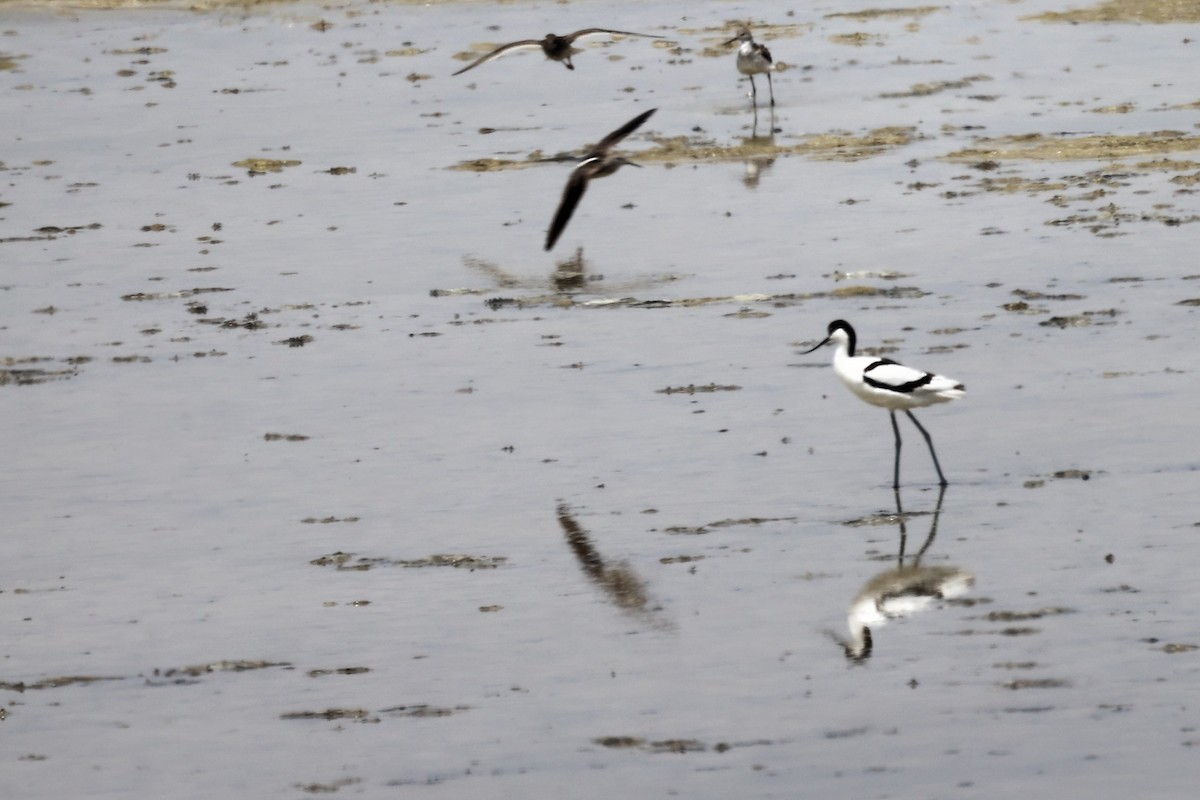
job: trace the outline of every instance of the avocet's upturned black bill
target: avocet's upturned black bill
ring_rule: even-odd
[[[942,472],[930,435],[912,413],[912,409],[951,401],[964,396],[965,386],[954,379],[905,366],[890,359],[855,355],[856,335],[852,326],[844,320],[836,320],[828,324],[828,337],[805,353],[810,353],[827,344],[834,344],[833,367],[839,378],[858,397],[869,404],[888,409],[895,437],[894,488],[899,488],[901,438],[895,415],[896,410],[903,410],[913,422],[926,441],[941,485],[946,486],[947,482]]]
[[[736,65],[739,73],[749,76],[752,88],[751,96],[756,109],[757,107],[757,96],[754,75],[759,74],[767,74],[770,97],[770,105],[774,107],[773,86],[771,80],[771,73],[775,68],[772,56],[769,50],[765,45],[755,42],[748,28],[742,28],[737,35],[725,42],[724,47],[737,42],[742,42],[737,52]]]
[[[572,172],[565,186],[561,200],[547,233],[544,250],[551,250],[564,230],[585,191],[590,180],[611,175],[624,165],[641,166],[624,158],[610,155],[611,149],[645,122],[657,109],[652,109],[637,116],[618,129],[610,133],[592,148]]]
[[[569,70],[575,70],[571,58],[582,50],[573,46],[577,39],[594,35],[611,35],[634,36],[648,38],[666,38],[662,36],[598,28],[588,28],[563,36],[548,34],[542,39],[529,39],[512,42],[501,46],[480,57],[465,67],[453,73],[454,77],[515,50],[541,47],[547,59],[560,62]]]

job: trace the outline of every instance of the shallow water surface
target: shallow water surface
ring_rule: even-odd
[[[1200,175],[1195,21],[1055,22],[1056,0],[877,9],[822,3],[780,12],[734,3],[582,3],[367,3],[91,9],[65,4],[0,4],[0,407],[0,497],[8,530],[0,546],[0,795],[19,798],[276,796],[581,797],[1184,797],[1194,783],[1197,733],[1197,430],[1194,405],[1200,273],[1194,258]],[[903,419],[903,487],[891,491],[892,433],[885,415],[854,400],[831,373],[827,348],[802,356],[838,317],[855,324],[862,348],[961,379],[966,398],[921,412],[951,485],[941,493],[920,435]],[[553,253],[541,245],[575,155],[647,108],[659,111],[618,149],[639,163],[591,186]],[[530,51],[449,75],[501,42],[600,25],[667,37],[587,40],[572,72]],[[747,18],[785,68],[772,76],[778,107],[754,112],[726,41]]]

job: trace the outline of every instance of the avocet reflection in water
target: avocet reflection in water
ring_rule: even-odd
[[[851,602],[848,613],[849,640],[832,635],[844,649],[846,658],[852,663],[861,664],[872,656],[874,644],[873,630],[887,623],[936,606],[941,603],[964,595],[974,585],[974,575],[968,571],[952,565],[922,566],[921,561],[935,539],[945,491],[943,486],[939,492],[928,535],[910,563],[906,564],[907,520],[913,514],[902,511],[898,490],[896,494],[896,519],[900,527],[900,543],[896,567],[879,573],[869,580]]]

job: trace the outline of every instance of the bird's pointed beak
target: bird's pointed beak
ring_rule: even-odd
[[[826,344],[831,340],[827,337],[816,345],[803,353],[801,354],[808,354],[818,349]]]
[[[740,34],[732,38],[725,42],[724,42],[722,46],[727,46],[736,42],[740,39]]]

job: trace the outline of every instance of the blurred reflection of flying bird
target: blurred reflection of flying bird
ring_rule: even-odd
[[[508,53],[517,50],[540,47],[549,60],[562,62],[567,69],[574,70],[572,56],[582,51],[573,46],[576,39],[596,35],[610,35],[633,36],[648,38],[666,38],[662,36],[597,28],[588,28],[563,36],[548,34],[542,39],[529,39],[512,42],[501,46],[480,57],[465,67],[452,74],[456,76]]]
[[[968,571],[949,565],[921,566],[920,560],[935,539],[944,491],[944,487],[939,495],[929,534],[910,565],[905,565],[906,524],[897,493],[897,511],[901,532],[901,541],[897,567],[877,574],[863,586],[850,605],[848,615],[849,640],[844,641],[834,637],[842,645],[846,658],[853,663],[863,663],[872,655],[873,645],[872,629],[931,607],[941,601],[956,598],[966,593],[974,583],[974,576]]]
[[[652,109],[639,115],[606,136],[590,150],[575,168],[568,179],[558,207],[547,233],[544,250],[551,250],[568,223],[575,209],[586,190],[590,180],[605,177],[612,174],[624,165],[641,166],[624,158],[609,154],[612,148],[630,134],[639,128],[657,109]]]
[[[590,533],[579,524],[566,504],[560,504],[557,508],[557,517],[566,537],[567,543],[578,560],[586,576],[611,599],[614,604],[625,611],[638,614],[647,614],[658,611],[657,606],[651,609],[645,583],[626,562],[611,563],[603,558],[592,542]]]
[[[578,247],[574,256],[563,261],[557,262],[555,269],[551,276],[551,282],[556,292],[563,294],[569,294],[577,292],[585,288],[588,280],[587,263],[584,257],[582,247]]]

